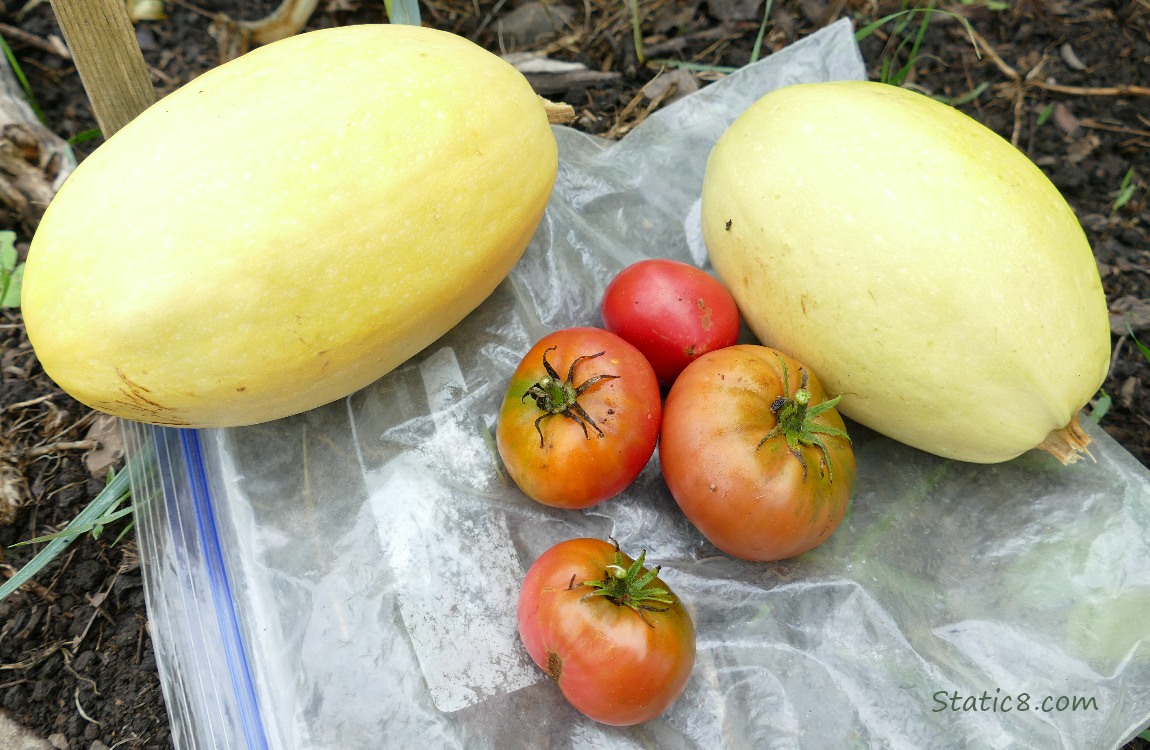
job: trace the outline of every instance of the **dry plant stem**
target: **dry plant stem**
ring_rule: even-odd
[[[70,174],[74,160],[66,142],[42,124],[25,97],[22,87],[8,66],[4,64],[0,71],[0,208],[29,234],[34,232],[47,206],[66,177]]]
[[[1022,112],[1027,87],[1032,87],[1051,92],[1082,96],[1150,96],[1150,87],[1135,85],[1123,85],[1104,87],[1082,87],[1049,83],[1036,79],[1045,63],[1045,58],[1024,76],[1004,60],[982,36],[972,28],[968,30],[978,47],[1012,83],[1012,96],[1014,103],[1014,123],[1012,132],[1011,143],[1017,147],[1021,130]]]
[[[1106,87],[1083,87],[1055,84],[1038,81],[1033,84],[1039,88],[1049,91],[1074,95],[1091,96],[1150,96],[1150,87],[1135,85],[1122,85]]]
[[[81,451],[93,450],[99,447],[99,442],[92,440],[83,440],[79,441],[60,441],[45,445],[39,446],[34,446],[26,450],[24,454],[25,458],[36,458],[41,456],[53,454],[69,450],[83,450]]]
[[[1048,91],[1073,95],[1094,96],[1150,96],[1150,87],[1135,85],[1123,85],[1104,87],[1084,87],[1058,84],[1032,80],[1036,72],[1032,71],[1025,76],[1030,85]],[[1023,76],[1003,59],[978,32],[971,29],[969,33],[973,36],[978,46],[991,60],[1001,72],[1013,81],[1019,82],[1023,80]],[[1041,62],[1034,70],[1038,70],[1042,66]]]
[[[257,44],[266,44],[295,35],[303,29],[318,5],[318,0],[283,0],[278,8],[272,13],[264,18],[254,22],[241,22],[240,26],[251,35],[251,40]]]
[[[5,410],[5,412],[14,412],[20,409],[50,400],[56,396],[56,394],[47,394],[28,400],[8,405]]]
[[[552,102],[542,97],[539,97],[542,104],[547,114],[548,122],[552,124],[565,124],[574,121],[576,117],[574,107],[565,103],[558,103]]]
[[[70,61],[72,60],[71,52],[58,38],[53,36],[46,40],[34,34],[28,32],[18,27],[7,24],[0,24],[0,33],[7,37]]]
[[[1036,448],[1051,454],[1064,465],[1069,465],[1085,457],[1093,458],[1087,449],[1091,439],[1081,427],[1078,414],[1075,414],[1068,425],[1058,430],[1052,431]]]
[[[58,21],[75,59],[75,63],[104,136],[109,137],[155,101],[155,93],[124,2],[120,0],[53,0],[52,4]]]

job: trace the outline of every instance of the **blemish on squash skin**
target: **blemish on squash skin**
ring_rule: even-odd
[[[115,370],[118,377],[124,384],[122,390],[134,407],[142,409],[146,413],[150,414],[154,411],[160,413],[170,409],[161,404],[146,397],[143,393],[150,393],[150,389],[129,379],[120,368],[116,366]],[[147,407],[141,406],[141,402],[148,405]]]
[[[176,418],[170,415],[163,415],[162,411],[168,408],[155,404],[144,405],[132,399],[129,393],[129,400],[121,399],[93,402],[92,406],[98,410],[123,416],[133,414],[136,419],[163,426],[180,427],[191,426],[190,422]]]

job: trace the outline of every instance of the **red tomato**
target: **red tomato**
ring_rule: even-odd
[[[653,454],[661,420],[661,397],[657,381],[650,364],[637,349],[603,328],[568,328],[545,336],[526,355],[512,377],[500,411],[496,433],[498,451],[511,477],[527,495],[546,505],[565,508],[585,508],[616,496],[638,476]]]
[[[638,348],[650,361],[662,386],[667,387],[689,363],[706,352],[735,344],[739,334],[739,313],[733,297],[719,281],[697,267],[669,259],[652,259],[638,262],[623,269],[608,285],[601,306],[602,316],[606,327]]]
[[[719,549],[738,558],[762,561],[788,558],[817,546],[835,531],[847,510],[855,477],[855,458],[843,422],[817,378],[796,360],[765,346],[739,345],[709,353],[688,366],[676,381],[666,399],[660,443],[661,469],[670,491],[688,519]]]
[[[649,571],[643,567],[643,553],[636,562],[605,541],[585,538],[561,542],[548,550],[528,569],[518,601],[518,629],[529,655],[557,684],[570,703],[586,716],[608,725],[623,726],[643,722],[661,714],[681,695],[693,667],[696,648],[694,626],[684,606],[657,575],[659,568]]]

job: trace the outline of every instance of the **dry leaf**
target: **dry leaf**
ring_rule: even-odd
[[[1052,112],[1052,118],[1056,125],[1066,134],[1071,134],[1080,127],[1080,121],[1065,103],[1059,102],[1054,105]]]
[[[1137,298],[1132,296],[1124,296],[1115,300],[1110,306],[1110,327],[1113,334],[1117,336],[1129,335],[1128,326],[1133,329],[1136,334],[1150,330],[1150,300]]]
[[[1087,70],[1087,67],[1077,55],[1069,42],[1065,42],[1059,49],[1060,55],[1065,64],[1072,69],[1079,71]]]
[[[107,476],[109,470],[121,464],[125,455],[123,440],[118,418],[108,415],[98,415],[86,434],[85,439],[94,441],[98,444],[97,448],[86,453],[83,458],[85,466],[93,478],[103,481]]]

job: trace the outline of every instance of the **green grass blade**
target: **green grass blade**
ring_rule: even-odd
[[[917,61],[918,52],[920,48],[934,8],[932,6],[927,8],[912,45],[905,64],[898,70],[893,79],[888,82],[894,85],[901,85],[909,75]],[[899,45],[900,50],[905,44],[905,39],[903,43]]]
[[[973,29],[968,19],[959,14],[950,11],[933,8],[912,8],[886,15],[862,27],[855,32],[855,42],[860,42],[872,35],[875,31],[890,22],[906,15],[916,13],[942,13],[958,20],[966,31],[970,40],[976,51],[977,55],[981,60],[981,53],[978,48]]]
[[[90,532],[97,538],[105,526],[133,513],[134,509],[132,505],[116,510],[111,510],[129,498],[130,494],[126,490],[123,495],[116,500],[108,510],[93,521],[86,524],[77,524],[73,523],[59,532],[38,537],[13,544],[12,548],[17,547],[48,542],[63,538],[71,540]]]
[[[984,81],[967,93],[955,98],[949,103],[953,106],[958,106],[966,104],[977,99],[990,88],[990,84],[988,81]]]
[[[646,61],[643,45],[641,28],[638,7],[638,0],[625,0],[630,9],[633,43],[634,50],[636,54],[637,61],[640,66],[645,65]]]
[[[112,543],[113,547],[119,544],[122,540],[134,527],[134,520],[131,522],[129,522]]]
[[[68,144],[75,145],[102,137],[102,132],[100,128],[92,128],[76,134],[67,139]]]
[[[125,469],[117,474],[112,479],[90,504],[76,516],[68,526],[49,543],[10,579],[0,586],[0,600],[2,600],[33,578],[75,540],[77,534],[68,534],[71,529],[91,526],[123,500],[123,496],[130,491],[130,477],[153,462],[152,450],[145,450],[132,457]]]
[[[45,117],[34,95],[32,88],[19,63],[10,47],[4,39],[0,36],[0,46],[8,63],[24,92],[26,100],[36,116],[41,123],[45,123]]]
[[[749,63],[754,63],[759,59],[761,51],[762,44],[768,24],[769,17],[772,9],[773,0],[766,0],[763,19],[751,52]]]
[[[652,64],[661,67],[680,69],[699,72],[726,74],[730,74],[736,72],[739,68],[731,66],[725,66],[664,58],[656,58],[649,60]]]
[[[387,14],[389,21],[394,24],[421,25],[421,17],[419,7],[418,0],[384,0]]]
[[[1150,362],[1150,348],[1138,339],[1133,330],[1131,323],[1127,319],[1127,330],[1132,340],[1143,355]]]

